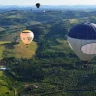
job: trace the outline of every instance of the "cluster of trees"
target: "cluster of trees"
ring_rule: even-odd
[[[5,64],[5,65],[9,67],[5,72],[7,75],[11,75],[14,79],[21,81],[39,81],[43,79],[44,79],[44,70],[43,72],[42,68],[40,64],[39,67],[37,61],[24,59],[23,58],[19,59],[17,59],[13,57],[8,57],[10,58],[5,58],[1,61],[5,61],[3,65]]]

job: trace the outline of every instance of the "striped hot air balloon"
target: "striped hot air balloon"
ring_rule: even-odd
[[[27,46],[30,44],[34,37],[34,35],[32,31],[28,30],[25,30],[21,32],[20,37],[23,43]]]

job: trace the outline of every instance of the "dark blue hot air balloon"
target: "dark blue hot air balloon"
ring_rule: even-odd
[[[92,23],[80,23],[82,24],[78,24],[74,26],[69,30],[68,35],[68,41],[69,45],[71,48],[80,59],[84,62],[84,66],[86,67],[87,66],[87,62],[93,58],[96,54],[96,24]]]
[[[39,8],[40,7],[40,3],[36,3],[36,7]]]

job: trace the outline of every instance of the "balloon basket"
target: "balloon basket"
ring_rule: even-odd
[[[88,66],[87,64],[83,64],[83,66],[81,66],[85,69],[89,67]]]

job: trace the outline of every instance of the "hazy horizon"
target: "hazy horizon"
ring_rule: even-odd
[[[35,1],[31,0],[26,0],[28,1],[20,0],[14,0],[16,1],[10,0],[2,0],[1,2],[0,0],[0,5],[29,5],[33,6],[34,5],[38,2],[42,5],[51,5],[55,6],[53,5],[57,6],[60,5],[58,6],[63,5],[96,5],[96,0],[73,0],[75,1],[71,0],[65,0],[67,1],[59,0],[45,0],[47,1],[43,0],[33,0]]]
[[[50,5],[44,4],[46,5],[41,5],[44,6],[96,6],[96,4],[92,5],[91,4],[89,5],[88,4],[84,5],[80,4],[72,5]],[[3,6],[36,6],[34,5],[18,5],[14,4],[10,5],[11,4],[6,4],[4,5],[0,5]]]

